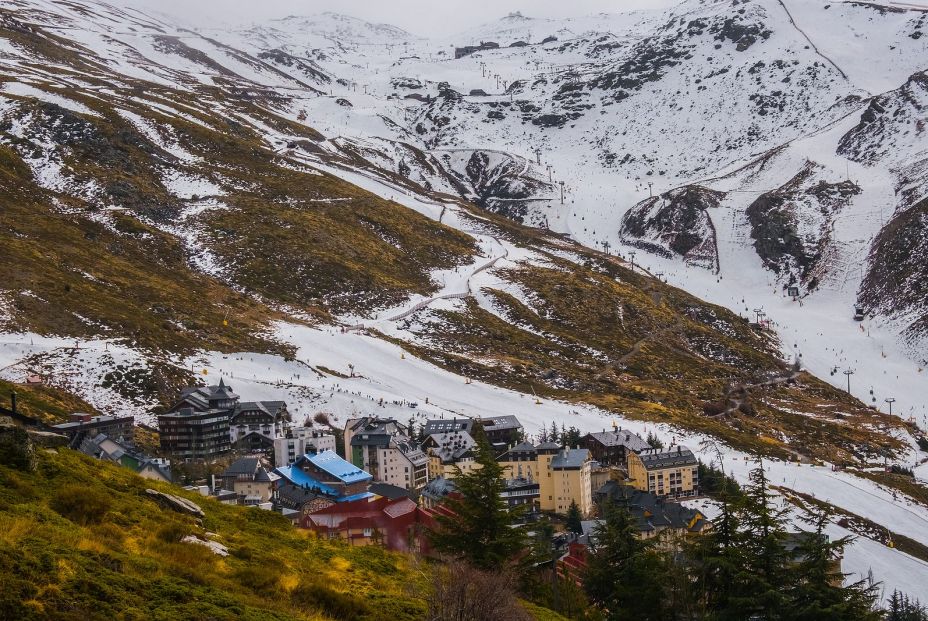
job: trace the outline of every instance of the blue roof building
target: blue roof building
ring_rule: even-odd
[[[313,454],[306,454],[289,466],[277,468],[275,472],[281,476],[285,485],[291,485],[301,489],[315,492],[337,502],[344,502],[372,496],[368,489],[373,476],[343,459],[331,450]]]

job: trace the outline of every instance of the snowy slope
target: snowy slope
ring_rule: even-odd
[[[115,102],[119,115],[153,145],[158,182],[174,201],[170,217],[144,221],[180,240],[197,270],[222,278],[228,267],[204,245],[204,219],[234,213],[233,197],[248,185],[224,178],[190,147],[189,138],[139,112],[141,107],[206,128],[228,118],[224,132],[246,128],[290,170],[336,177],[468,234],[476,254],[453,268],[432,270],[433,293],[408,295],[370,311],[333,318],[352,329],[298,324],[301,312],[275,326],[276,337],[295,348],[295,356],[211,351],[160,360],[114,339],[81,341],[19,333],[0,337],[0,375],[18,380],[37,365],[48,369],[104,412],[123,405],[122,385],[100,381],[112,367],[146,369],[161,364],[228,379],[242,395],[288,400],[296,419],[326,410],[338,421],[360,413],[381,412],[395,417],[516,414],[531,433],[553,419],[591,431],[617,424],[696,446],[704,438],[681,429],[626,420],[592,407],[534,397],[461,377],[414,356],[378,335],[421,346],[420,330],[442,310],[462,311],[469,303],[501,320],[509,320],[490,291],[502,291],[534,310],[533,292],[500,276],[503,270],[551,264],[539,249],[514,242],[457,205],[461,199],[628,259],[695,295],[752,318],[760,308],[779,335],[784,355],[840,388],[851,370],[851,392],[870,406],[886,408],[885,398],[897,398],[893,412],[928,428],[924,343],[902,336],[925,315],[918,289],[906,298],[883,281],[861,287],[880,260],[872,242],[901,221],[917,241],[928,224],[915,208],[926,195],[924,71],[928,65],[925,13],[809,0],[689,0],[668,10],[556,20],[510,16],[447,40],[429,41],[396,28],[331,14],[283,19],[236,32],[193,27],[90,1],[15,0],[5,4],[84,54],[81,71],[27,55],[14,40],[0,39],[0,112],[4,146],[28,139],[47,148],[23,157],[42,188],[106,205],[109,200],[94,184],[79,184],[37,113],[12,114],[35,100],[95,119],[92,98]],[[780,484],[819,497],[926,544],[927,508],[851,473],[772,461],[771,477]],[[878,579],[925,598],[928,570],[920,560],[863,539],[849,550],[846,568],[862,576],[872,567]],[[454,60],[449,47],[489,40],[505,46]],[[727,451],[725,467],[743,480],[752,462],[743,454]],[[850,316],[861,294],[874,316],[858,324]],[[253,101],[291,126],[238,105]],[[154,404],[139,399],[129,409],[144,419]],[[115,232],[113,209],[93,216]],[[558,255],[577,264],[587,260],[568,248]],[[334,209],[353,196],[317,199]],[[799,285],[800,300],[785,297],[785,285]],[[136,80],[166,88],[138,89]],[[916,283],[924,265],[910,265]],[[904,459],[924,459],[914,447]]]

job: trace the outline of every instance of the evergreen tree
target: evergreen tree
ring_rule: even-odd
[[[831,542],[825,532],[831,516],[826,510],[808,514],[803,518],[806,523],[812,526],[813,530],[804,536],[796,550],[796,558],[791,570],[794,574],[793,587],[789,595],[787,618],[799,621],[875,621],[881,618],[881,614],[874,611],[874,606],[877,595],[877,587],[862,580],[846,587],[842,584],[846,575],[841,572],[837,561],[852,538],[846,537]]]
[[[652,432],[649,432],[646,439],[647,444],[653,449],[661,449],[665,447],[663,441]]]
[[[736,496],[729,485],[723,482],[715,495],[720,504],[720,515],[714,520],[714,528],[688,545],[685,556],[693,559],[696,598],[709,610],[725,611],[731,607],[730,600],[735,579],[746,563],[739,545],[741,537],[735,503]]]
[[[895,589],[892,595],[889,604],[889,608],[887,612],[886,621],[928,621],[928,610],[920,604],[917,599],[914,603],[904,594]]]
[[[539,444],[544,443],[548,441],[548,433],[544,423],[543,422],[538,433],[538,438]]]
[[[789,570],[791,558],[786,549],[786,528],[788,509],[776,505],[762,464],[749,473],[749,484],[744,487],[744,494],[734,514],[739,523],[739,533],[729,542],[737,545],[726,554],[725,561],[734,572],[725,603],[718,611],[718,618],[727,620],[744,619],[752,616],[771,621],[789,618],[784,615],[785,595],[793,575]]]
[[[439,513],[436,517],[436,528],[430,532],[430,540],[435,550],[453,557],[463,559],[482,569],[498,569],[510,562],[523,550],[525,541],[523,529],[513,526],[522,511],[523,507],[510,507],[501,495],[505,488],[503,467],[496,462],[491,448],[481,427],[475,424],[474,433],[476,442],[475,460],[479,466],[464,473],[455,465],[454,478],[456,492],[446,499],[444,505],[449,514]]]
[[[639,539],[636,524],[626,508],[607,501],[602,507],[603,520],[596,528],[591,538],[590,551],[583,581],[584,587],[591,602],[599,606],[606,614],[609,620],[633,619],[637,621],[664,620],[670,617],[664,590],[668,567],[665,558],[655,550],[653,542]]]
[[[566,526],[569,531],[579,535],[583,532],[581,523],[582,519],[580,510],[575,500],[572,500],[568,509],[566,520]]]

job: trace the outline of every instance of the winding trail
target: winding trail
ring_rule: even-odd
[[[502,253],[492,258],[488,261],[476,267],[468,276],[466,282],[468,291],[443,293],[420,301],[411,307],[391,316],[381,319],[374,320],[370,323],[392,322],[400,321],[427,307],[438,300],[455,299],[465,299],[473,296],[473,279],[479,274],[494,267],[499,261],[508,258],[509,250],[498,237],[492,236],[493,241],[502,249]],[[366,324],[356,324],[347,328],[350,331],[364,329]],[[478,236],[481,234],[474,231],[464,231],[472,235]]]

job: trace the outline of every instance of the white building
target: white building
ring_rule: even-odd
[[[301,456],[307,453],[320,452],[327,450],[336,451],[336,441],[335,436],[320,429],[309,427],[295,427],[287,430],[286,435],[275,439],[274,444],[275,467],[279,468],[288,466]]]
[[[393,419],[382,419],[367,417],[360,419],[352,419],[347,422],[345,432],[345,449],[349,461],[359,468],[371,474],[376,481],[387,483],[407,490],[420,491],[428,481],[428,456],[408,437],[406,428]]]

